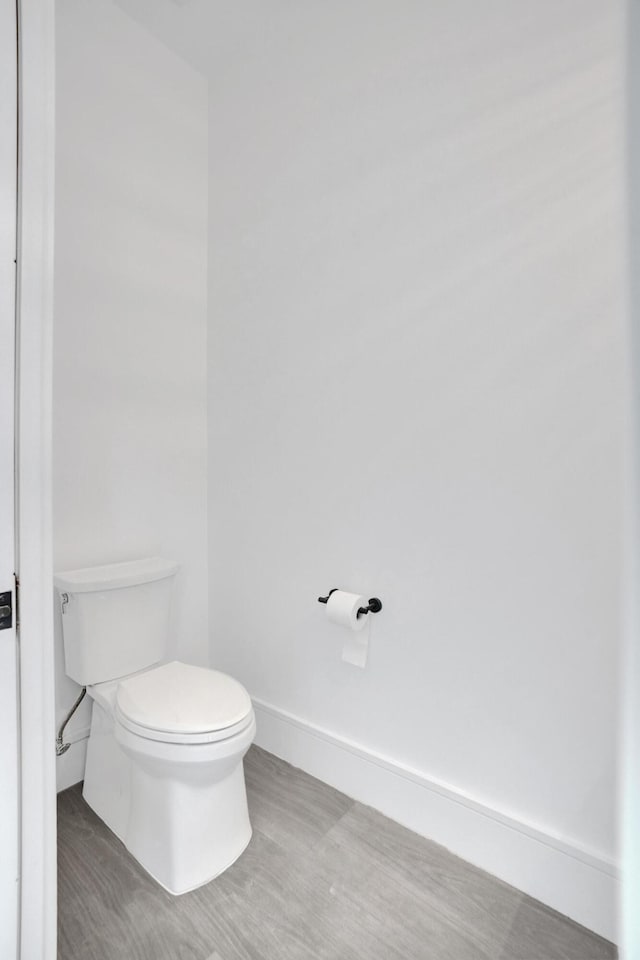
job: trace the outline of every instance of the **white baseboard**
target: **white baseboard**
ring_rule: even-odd
[[[433,841],[611,941],[616,941],[617,904],[619,889],[619,871],[613,861],[492,808],[447,785],[431,779],[422,773],[374,752],[259,700],[253,700],[258,724],[256,742],[261,747]]]
[[[56,758],[56,785],[58,793],[83,780],[84,776],[87,742],[89,735],[90,728],[88,725],[68,735],[66,739],[72,746],[62,755]]]

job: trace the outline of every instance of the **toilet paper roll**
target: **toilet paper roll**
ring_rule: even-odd
[[[364,615],[358,618],[357,614],[358,608],[367,606],[367,601],[362,595],[358,595],[344,591],[336,590],[329,596],[326,606],[328,620],[332,622],[355,631],[360,631],[366,626],[369,615]]]
[[[367,606],[367,601],[362,595],[358,595],[344,591],[337,590],[330,595],[327,604],[327,616],[330,621],[344,627],[349,630],[349,636],[344,645],[342,656],[343,661],[364,669],[367,663],[370,630],[368,628],[371,614],[357,616],[358,608]]]

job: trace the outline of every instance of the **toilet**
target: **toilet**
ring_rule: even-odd
[[[63,572],[54,576],[62,613],[66,673],[86,689],[93,702],[83,792],[84,799],[153,878],[172,894],[183,894],[212,880],[235,862],[251,838],[242,760],[255,736],[255,719],[250,697],[242,685],[224,673],[175,661],[165,662],[168,643],[171,591],[178,564],[159,557]]]

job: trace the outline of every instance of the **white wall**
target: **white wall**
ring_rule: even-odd
[[[175,592],[172,654],[196,663],[207,663],[206,427],[207,81],[107,0],[57,0],[56,193],[54,359],[54,566],[56,570],[159,554],[182,564]],[[60,721],[76,696],[77,686],[65,677],[59,619],[57,614],[57,713]],[[74,747],[59,764],[59,783],[62,787],[82,775],[80,747]],[[84,708],[70,728],[71,735],[87,726],[88,708]]]
[[[577,904],[552,891],[554,866],[531,886],[513,851],[481,850],[474,859],[500,874],[500,855],[515,862],[502,875],[611,937],[615,834],[616,721],[621,533],[623,358],[621,196],[622,4],[587,0],[427,4],[353,0],[311,4],[253,5],[258,26],[219,63],[212,59],[210,79],[209,447],[211,662],[242,679],[263,709],[260,741],[316,771],[314,729],[398,765],[522,827],[607,875],[607,902],[590,909],[587,879],[567,884]],[[316,597],[335,586],[382,597],[384,609],[373,625],[370,662],[363,672],[341,662],[341,631],[328,625]],[[301,728],[310,733],[307,752],[292,745]],[[391,795],[377,802],[400,818],[399,805]],[[442,840],[418,815],[413,824]]]

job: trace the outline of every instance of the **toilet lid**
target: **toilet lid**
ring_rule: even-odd
[[[204,733],[224,729],[234,725],[245,719],[251,711],[251,700],[243,686],[224,673],[175,661],[132,677],[119,683],[117,693],[117,706],[120,714],[139,726],[168,733],[189,734]]]

